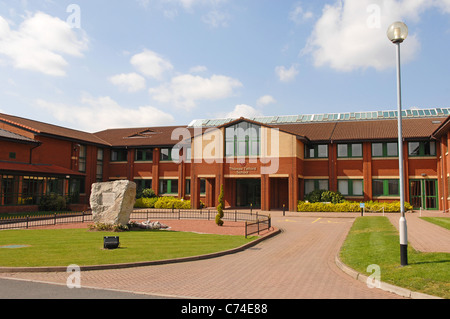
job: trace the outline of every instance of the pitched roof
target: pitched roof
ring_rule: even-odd
[[[333,141],[375,140],[390,139],[396,139],[398,136],[398,121],[394,120],[367,120],[365,121],[357,121],[326,123],[291,124],[281,125],[274,125],[274,127],[284,128],[288,130],[307,137],[312,141],[318,142]],[[404,119],[402,122],[402,135],[404,139],[429,138],[433,135],[433,133],[446,118],[418,118],[416,119]]]
[[[62,167],[50,164],[33,164],[14,162],[10,162],[0,161],[1,165],[1,171],[20,172],[32,173],[39,174],[44,174],[63,175],[67,176],[68,175],[75,175],[84,176],[85,174],[75,171]]]
[[[0,113],[0,122],[6,123],[37,134],[51,135],[64,138],[80,141],[103,145],[109,145],[105,141],[91,133],[81,131],[67,128],[51,124],[41,122],[24,118],[19,117],[6,114]]]
[[[188,138],[189,136],[180,136],[177,134],[174,135],[174,139],[172,139],[172,133],[177,133],[176,129],[180,129],[181,134],[186,128],[191,135],[195,129],[191,128],[187,128],[187,126],[165,126],[167,127],[134,128],[109,129],[94,133],[94,135],[111,145],[116,147],[147,146],[169,146],[174,145],[181,141],[184,138]]]
[[[21,143],[34,144],[39,144],[39,141],[17,134],[3,129],[0,129],[0,139],[10,140]]]

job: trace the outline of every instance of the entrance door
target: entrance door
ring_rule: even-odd
[[[438,203],[437,180],[410,180],[410,197],[411,205],[416,209],[422,208],[425,209],[434,210],[438,209]]]
[[[236,182],[236,206],[241,207],[249,207],[252,205],[253,208],[260,208],[261,204],[261,181],[258,179],[237,179]]]

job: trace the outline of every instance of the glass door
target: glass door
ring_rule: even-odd
[[[421,209],[434,210],[438,209],[438,201],[437,180],[410,180],[410,202],[414,209]]]

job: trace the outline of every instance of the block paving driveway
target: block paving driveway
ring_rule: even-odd
[[[273,225],[282,230],[281,234],[264,241],[253,247],[241,252],[212,259],[189,262],[133,268],[95,271],[85,271],[81,273],[81,287],[90,287],[119,290],[137,293],[171,297],[217,299],[329,299],[382,299],[401,298],[400,296],[378,289],[371,289],[364,283],[354,279],[338,268],[335,263],[335,258],[354,220],[354,217],[312,217],[286,216],[273,212]],[[2,273],[1,278],[16,278],[51,283],[66,284],[68,273]]]

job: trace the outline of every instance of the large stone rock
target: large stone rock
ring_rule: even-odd
[[[135,202],[136,190],[136,183],[126,180],[120,180],[118,181],[99,183],[94,183],[91,188],[90,204],[93,216],[93,222],[98,223],[117,225],[125,225],[129,222],[131,211],[132,213]]]

